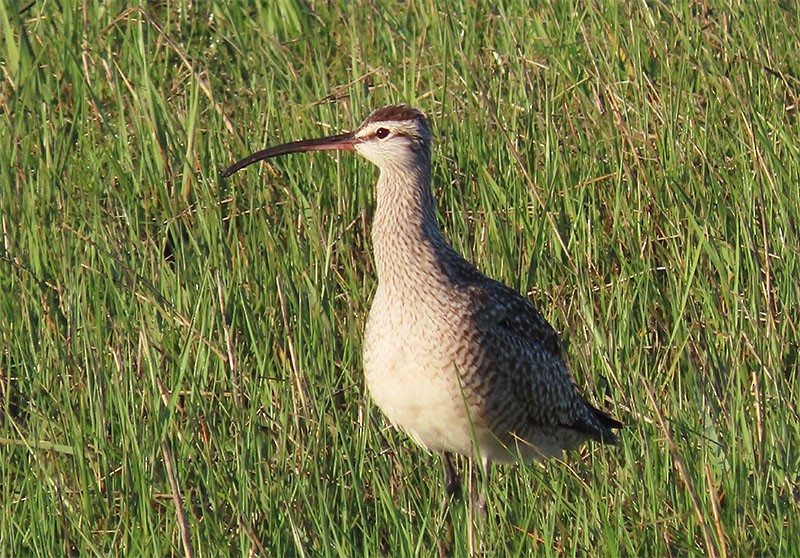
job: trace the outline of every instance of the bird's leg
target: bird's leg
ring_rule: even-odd
[[[487,499],[490,465],[490,460],[484,456],[481,460],[482,467],[478,466],[475,460],[470,460],[469,475],[469,489],[470,493],[469,508],[469,516],[470,520],[467,526],[467,543],[470,556],[484,555],[484,545],[483,536],[487,524],[488,512]],[[483,476],[478,470],[482,468]]]
[[[445,496],[446,500],[459,498],[461,491],[461,483],[452,461],[452,455],[448,452],[444,452],[442,456],[443,457],[444,475],[444,481],[446,494]]]
[[[441,540],[437,541],[437,545],[440,557],[444,558],[451,555],[450,550],[453,544],[453,523],[447,519],[451,500],[455,499],[460,497],[461,487],[461,483],[452,461],[452,455],[447,452],[443,452],[442,457],[444,472],[444,483],[445,493],[443,496],[443,501],[441,517],[445,527],[445,531]]]
[[[442,457],[444,469],[444,480],[445,494],[443,495],[442,514],[443,519],[448,514],[450,501],[460,497],[461,489],[461,483],[452,461],[452,455],[448,452],[443,452]]]
[[[488,516],[488,490],[490,478],[491,461],[486,457],[482,457],[483,480],[481,488],[478,490],[474,482],[473,485],[472,497],[476,508],[482,517],[485,518]]]

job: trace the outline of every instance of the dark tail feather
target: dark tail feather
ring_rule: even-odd
[[[582,419],[572,425],[573,429],[584,433],[592,439],[604,444],[614,445],[618,445],[618,438],[612,429],[621,429],[624,425],[606,412],[599,409],[587,402],[587,405],[592,414],[592,418]]]

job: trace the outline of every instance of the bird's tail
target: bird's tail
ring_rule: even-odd
[[[573,425],[573,428],[584,433],[590,438],[603,444],[614,445],[618,445],[618,436],[612,431],[615,429],[621,429],[624,425],[606,412],[595,407],[587,402],[586,404],[590,414]]]

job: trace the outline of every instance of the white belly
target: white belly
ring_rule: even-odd
[[[377,296],[367,324],[364,343],[364,368],[367,385],[372,397],[391,423],[408,434],[419,444],[431,451],[446,451],[470,455],[473,440],[467,408],[462,395],[456,370],[442,343],[442,331],[433,331],[435,324],[424,316],[414,319],[400,312],[382,312],[378,307],[380,301]]]

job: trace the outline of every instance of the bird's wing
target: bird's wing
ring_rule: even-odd
[[[560,340],[557,333],[530,301],[525,298],[516,291],[500,282],[489,279],[478,288],[478,296],[481,300],[481,304],[477,305],[482,314],[480,318],[485,321],[481,325],[496,329],[499,334],[514,336],[532,345],[538,350],[543,350],[555,358],[561,358],[562,352]]]
[[[473,322],[480,334],[484,351],[490,354],[493,365],[509,377],[499,383],[505,387],[506,395],[517,401],[525,408],[530,421],[536,425],[570,428],[581,431],[594,438],[608,437],[607,429],[595,414],[596,409],[586,402],[577,389],[563,359],[561,344],[557,333],[531,303],[514,290],[494,280],[489,279],[471,287]]]

